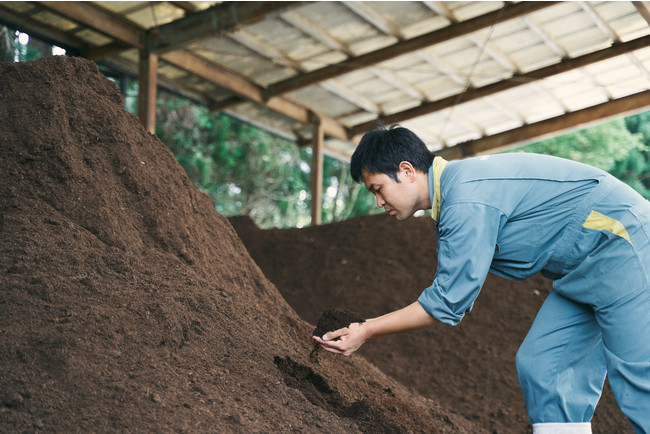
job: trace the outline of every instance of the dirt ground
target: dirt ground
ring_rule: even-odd
[[[308,357],[313,348],[310,336],[318,315],[329,306],[344,305],[366,316],[399,306],[416,295],[422,284],[418,263],[436,269],[429,255],[431,226],[423,220],[413,220],[400,227],[379,217],[367,217],[327,226],[297,230],[260,231],[246,218],[233,219],[240,236],[227,219],[217,213],[208,197],[195,189],[166,147],[125,110],[117,86],[102,76],[92,62],[77,58],[51,57],[21,64],[0,64],[0,432],[194,432],[453,433],[526,432],[524,411],[513,376],[513,353],[545,292],[544,281],[516,285],[492,280],[471,317],[454,330],[443,327],[366,344],[359,355],[348,358],[320,354],[315,362]],[[595,427],[602,432],[625,432],[626,423],[607,398],[597,410]],[[420,249],[399,245],[408,233],[411,241],[428,245]],[[377,245],[386,254],[377,260]]]
[[[405,306],[416,300],[422,290],[431,284],[436,268],[435,222],[429,218],[412,218],[401,223],[386,215],[373,215],[322,226],[299,229],[260,230],[249,217],[234,217],[229,220],[261,269],[301,317],[312,323],[318,320],[322,309],[336,307],[353,310],[368,319]],[[449,406],[456,412],[492,433],[520,433],[531,432],[515,369],[515,353],[551,287],[551,281],[539,275],[520,283],[489,275],[471,313],[456,327],[440,324],[418,332],[383,337],[365,344],[357,353],[413,391]],[[593,433],[633,433],[632,429],[616,404],[607,384],[593,420]]]
[[[321,432],[325,433],[372,432],[470,433],[486,431],[439,403],[415,393],[362,358],[310,360],[312,324],[300,319],[254,262],[226,218],[218,214],[209,198],[194,188],[167,148],[155,137],[145,132],[136,118],[125,111],[117,86],[102,76],[93,62],[67,57],[52,57],[21,64],[0,64],[0,432],[261,432]]]

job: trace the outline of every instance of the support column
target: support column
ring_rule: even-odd
[[[316,116],[312,116],[312,149],[313,153],[312,157],[311,178],[311,209],[312,225],[321,225],[323,174],[323,157],[324,129],[321,120]]]
[[[138,81],[139,85],[138,89],[138,117],[148,132],[154,134],[155,132],[155,116],[156,100],[157,76],[158,56],[148,48],[150,44],[147,42],[144,50],[140,51],[139,68]]]

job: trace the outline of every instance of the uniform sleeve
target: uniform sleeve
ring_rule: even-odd
[[[501,211],[489,205],[473,203],[464,203],[447,206],[440,218],[440,224],[438,228],[438,266],[432,285],[423,291],[418,300],[427,312],[442,322],[453,325],[459,324],[466,312],[470,311],[489,271],[494,254],[499,231],[505,221],[505,216]]]

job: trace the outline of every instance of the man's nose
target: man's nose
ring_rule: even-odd
[[[382,208],[384,206],[385,202],[379,195],[376,195],[377,205],[378,207]]]

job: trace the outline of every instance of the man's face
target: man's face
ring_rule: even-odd
[[[379,208],[383,207],[385,211],[398,220],[405,220],[412,216],[418,210],[415,199],[416,193],[414,185],[403,171],[398,172],[397,177],[400,182],[396,182],[392,177],[382,173],[372,173],[362,170],[362,178],[366,188],[375,195]]]

